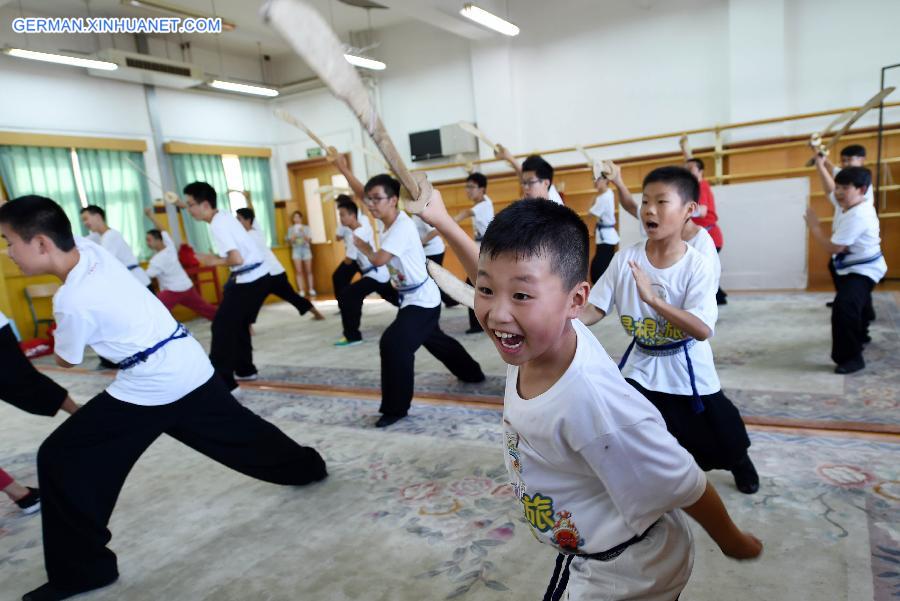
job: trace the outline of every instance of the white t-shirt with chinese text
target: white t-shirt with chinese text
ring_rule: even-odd
[[[831,242],[836,245],[848,247],[846,254],[834,255],[835,268],[839,276],[854,273],[867,277],[878,283],[885,275],[887,267],[880,245],[880,223],[874,206],[864,201],[842,212],[831,237]]]
[[[686,242],[701,253],[709,261],[713,268],[715,282],[714,285],[714,290],[718,292],[721,275],[721,264],[718,252],[716,250],[715,244],[711,236],[705,228],[700,227],[696,235]]]
[[[592,332],[577,320],[571,321],[578,339],[575,355],[566,372],[545,392],[531,399],[522,399],[517,392],[518,367],[508,365],[504,405],[505,462],[516,496],[522,505],[525,518],[540,541],[564,552],[599,553],[642,534],[666,512],[696,503],[706,489],[706,477],[689,453],[670,434],[660,413],[650,402],[627,383]]]
[[[95,241],[99,238],[99,244],[128,268],[134,278],[144,286],[149,286],[151,282],[145,271],[141,268],[137,259],[132,250],[119,231],[110,228],[101,235],[96,236]]]
[[[440,293],[436,284],[427,273],[425,253],[417,230],[411,218],[404,212],[400,211],[394,223],[381,234],[381,249],[393,255],[387,265],[391,283],[401,296],[401,309],[411,305],[432,308],[440,305]]]
[[[269,267],[266,263],[265,257],[250,235],[235,217],[218,210],[209,224],[214,244],[219,256],[225,258],[230,250],[237,250],[243,260],[243,264],[231,267],[232,273],[258,263],[258,266],[248,271],[243,271],[235,276],[236,283],[240,284],[252,282],[268,274]]]
[[[145,287],[139,284],[119,261],[101,247],[88,240],[76,237],[76,246],[80,254],[79,260],[53,298],[53,310],[57,328],[55,332],[55,354],[72,365],[82,364],[85,346],[89,346],[99,355],[117,363],[151,347],[173,335],[178,324],[162,303]],[[202,346],[191,335],[169,342],[142,362],[118,372],[107,392],[116,399],[133,404],[149,406],[167,404],[178,400],[206,382],[213,376],[214,370]]]
[[[665,345],[691,337],[666,320],[640,299],[637,286],[628,261],[634,261],[649,276],[654,292],[669,304],[686,311],[697,317],[714,332],[718,311],[715,295],[716,289],[713,269],[708,260],[691,246],[685,243],[686,252],[673,266],[659,270],[651,264],[646,254],[646,241],[641,241],[617,252],[606,271],[590,291],[589,302],[609,315],[614,307],[618,310],[620,322],[627,334],[636,338],[640,343],[650,346]],[[654,356],[644,353],[635,345],[622,371],[624,377],[633,379],[648,390],[677,395],[693,395],[684,349],[678,349],[666,356]],[[713,355],[709,340],[695,342],[688,350],[695,376],[697,392],[702,396],[720,392],[721,386],[714,366]]]
[[[475,240],[480,242],[484,235],[487,228],[493,219],[495,214],[492,200],[486,194],[482,201],[475,203],[472,208],[473,231]]]
[[[151,257],[146,272],[149,277],[158,279],[159,290],[169,290],[175,292],[183,292],[193,287],[193,283],[180,263],[174,243],[167,231],[162,231],[162,236],[165,247]]]
[[[615,211],[615,197],[613,192],[609,189],[596,197],[593,205],[589,211],[589,213],[597,218],[595,240],[596,244],[605,244],[614,245],[618,243],[620,238],[615,227],[616,222]]]
[[[424,242],[425,237],[436,229],[425,222],[417,215],[412,215],[412,219],[418,232],[420,238],[423,242],[423,246],[426,257],[437,255],[445,252],[445,245],[443,240],[438,234],[426,242]]]

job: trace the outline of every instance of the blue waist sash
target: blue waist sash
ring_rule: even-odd
[[[692,407],[695,413],[700,413],[704,410],[704,406],[696,387],[695,373],[694,372],[689,352],[689,348],[695,345],[697,341],[693,338],[689,338],[662,345],[645,345],[639,342],[635,336],[629,345],[618,365],[620,372],[624,366],[633,348],[637,344],[639,352],[646,355],[653,356],[669,356],[677,354],[683,350],[685,357],[693,396]]]
[[[234,276],[240,275],[251,271],[259,267],[264,263],[260,262],[257,262],[247,265],[243,265],[239,267],[231,269],[231,275]]]
[[[133,264],[135,265],[130,265],[126,266],[128,270],[133,270],[139,268],[139,264]]]
[[[373,271],[378,268],[373,265],[372,265],[365,269],[361,269],[361,274],[364,275]]]
[[[119,362],[116,366],[121,370],[125,370],[139,363],[145,362],[150,356],[162,348],[171,341],[189,336],[191,334],[184,325],[179,323],[174,332],[167,338],[159,342],[148,349],[139,352]]]
[[[430,279],[426,277],[426,279],[417,284],[396,288],[399,298],[400,302],[402,303],[404,296],[408,293],[416,290],[423,286]]]
[[[834,265],[836,269],[844,269],[851,266],[860,265],[874,262],[883,257],[883,253],[880,251],[876,254],[865,258],[846,261],[843,259],[850,253],[841,253],[834,256]]]

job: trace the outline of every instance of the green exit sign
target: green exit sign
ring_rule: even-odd
[[[308,148],[306,152],[308,158],[318,158],[324,156],[324,152],[322,148],[318,147]]]

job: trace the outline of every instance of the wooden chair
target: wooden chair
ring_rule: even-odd
[[[34,337],[38,337],[39,325],[43,323],[49,325],[54,322],[54,318],[38,318],[34,303],[36,299],[52,298],[61,285],[54,283],[48,284],[38,284],[26,286],[24,292],[34,324]]]

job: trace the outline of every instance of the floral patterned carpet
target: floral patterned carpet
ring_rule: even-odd
[[[152,446],[131,473],[111,523],[113,549],[119,554],[121,580],[110,588],[82,597],[91,600],[299,600],[540,599],[552,570],[554,553],[532,538],[511,495],[503,467],[498,409],[416,404],[409,418],[386,430],[375,430],[376,402],[344,396],[249,391],[243,402],[301,442],[319,448],[329,464],[330,478],[306,488],[283,488],[252,481],[212,462],[165,436]],[[760,537],[767,547],[761,560],[742,564],[726,560],[704,533],[695,527],[697,547],[694,575],[681,600],[809,600],[886,601],[900,596],[900,444],[866,439],[791,434],[753,429],[751,454],[761,474],[762,490],[752,497],[737,493],[728,473],[709,474],[739,525]],[[3,498],[0,511],[0,597],[12,599],[43,582],[39,516],[25,517]],[[35,483],[35,447],[60,422],[7,410],[0,428],[2,466],[28,485]],[[102,388],[109,380],[101,374],[59,374],[60,381],[82,400]]]

